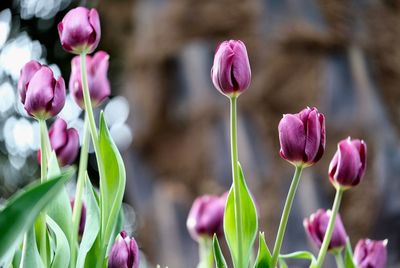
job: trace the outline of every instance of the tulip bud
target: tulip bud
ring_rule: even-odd
[[[301,165],[305,167],[312,165],[321,159],[325,149],[325,118],[323,114],[318,112],[317,108],[310,108],[308,107],[296,114],[285,114],[281,120],[278,127],[280,144],[280,153],[281,157],[296,166]]]
[[[77,157],[79,149],[79,138],[77,130],[73,128],[68,128],[66,123],[62,118],[58,118],[51,127],[49,131],[50,144],[52,148],[55,152],[59,163],[62,166],[71,165]],[[40,153],[40,149],[38,152],[38,160],[41,164]]]
[[[227,196],[227,192],[220,197],[216,196],[206,195],[199,197],[195,200],[192,206],[187,219],[187,228],[191,236],[194,240],[198,241],[199,237],[203,236],[207,236],[212,238],[214,234],[221,235],[223,234],[223,218]]]
[[[357,268],[385,268],[387,259],[387,249],[386,251],[387,240],[380,241],[376,241],[368,239],[364,239],[366,240],[361,240],[357,243],[354,254],[353,258]]]
[[[239,40],[231,40],[229,41],[224,41],[217,47],[211,72],[212,81],[216,89],[226,96],[230,97],[239,95],[249,87],[251,79],[251,71],[249,61],[245,44]]]
[[[311,241],[319,248],[320,248],[323,242],[327,229],[331,215],[331,210],[325,211],[324,209],[320,209],[314,213],[308,218],[304,219],[303,224],[306,232]],[[337,214],[335,221],[334,228],[330,242],[328,247],[328,251],[333,251],[344,248],[346,244],[347,235],[339,214]]]
[[[93,107],[96,107],[110,95],[110,85],[109,81],[107,77],[107,73],[109,64],[109,56],[105,51],[100,51],[91,56],[86,56],[87,78],[88,79],[89,91]],[[76,103],[82,108],[84,108],[84,104],[82,87],[81,76],[80,58],[81,57],[77,56],[72,59],[71,64],[71,74],[69,84],[69,88]]]
[[[79,227],[79,231],[78,232],[80,236],[82,236],[84,231],[86,220],[86,208],[85,203],[82,203],[81,214]],[[72,208],[73,210],[74,206],[75,199],[74,199],[70,201],[71,208]]]
[[[29,61],[21,70],[21,75],[18,84],[18,91],[23,105],[28,114],[38,119],[44,120],[56,115],[60,112],[64,105],[66,96],[64,79],[61,76],[56,80],[51,69],[47,66],[42,65],[35,61]]]
[[[343,140],[338,143],[338,149],[330,163],[329,170],[329,177],[331,182],[336,188],[339,187],[346,189],[359,184],[363,177],[366,169],[367,147],[364,141],[356,139],[352,140],[349,138]]]
[[[126,232],[122,231],[117,237],[109,255],[108,262],[108,268],[137,268],[139,265],[139,251],[138,246],[136,242],[133,238],[128,237]]]
[[[72,53],[76,54],[85,53],[92,53],[97,47],[99,43],[101,34],[100,22],[99,15],[96,9],[88,9],[84,7],[77,7],[69,11],[58,25],[58,31],[62,46],[66,51]]]

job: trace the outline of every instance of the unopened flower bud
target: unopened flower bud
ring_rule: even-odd
[[[327,229],[331,215],[331,210],[325,211],[324,209],[320,209],[314,213],[308,218],[304,219],[303,224],[306,232],[311,241],[319,248],[320,248],[323,242]],[[332,251],[341,249],[345,247],[346,241],[348,236],[347,235],[339,214],[337,214],[331,239],[328,247],[328,251]]]
[[[194,202],[189,213],[187,220],[187,227],[189,232],[191,236],[194,240],[198,241],[199,237],[204,236],[212,237],[214,234],[221,235],[223,232],[223,218],[227,196],[226,192],[221,197],[209,195],[205,195],[197,198]]]
[[[386,247],[387,243],[387,240],[378,241],[367,239],[361,240],[357,243],[354,254],[353,258],[357,268],[385,268],[387,260],[387,251]]]
[[[296,166],[302,165],[303,166],[311,166],[321,159],[325,149],[325,118],[323,114],[318,112],[317,108],[311,108],[307,107],[297,114],[285,114],[281,120],[278,127],[280,144],[280,153],[281,157]]]
[[[125,231],[122,231],[117,237],[109,255],[108,262],[108,268],[137,268],[139,265],[139,251],[138,246],[134,238],[130,238]]]
[[[364,175],[366,169],[367,151],[367,147],[364,141],[356,139],[352,140],[351,141],[350,137],[339,142],[337,151],[331,161],[329,168],[329,177],[331,182],[336,188],[340,187],[344,189],[352,187],[358,185],[362,179]]]
[[[67,128],[67,124],[62,118],[58,118],[51,127],[49,131],[49,137],[50,141],[51,149],[55,151],[58,161],[61,166],[71,165],[75,160],[78,154],[79,150],[79,138],[77,130],[73,128]],[[40,149],[38,152],[38,160],[41,164],[40,157]]]
[[[81,214],[79,226],[79,231],[78,231],[80,236],[82,236],[84,231],[86,220],[86,208],[85,203],[82,203]],[[70,202],[72,210],[74,208],[75,200],[76,199],[72,199]]]
[[[109,63],[109,55],[103,51],[99,51],[92,56],[87,55],[86,58],[87,76],[90,96],[93,107],[97,106],[107,98],[110,94],[110,84],[107,75]],[[82,87],[81,76],[80,56],[77,56],[72,59],[71,64],[71,74],[69,84],[69,88],[76,103],[82,108],[84,108],[84,103]]]
[[[231,40],[222,42],[218,47],[215,54],[214,61],[211,71],[211,77],[215,88],[223,94],[229,97],[239,95],[249,87],[251,79],[251,71],[249,61],[245,44],[239,40]]]
[[[21,75],[18,84],[18,91],[23,105],[28,114],[38,119],[47,119],[59,113],[64,106],[66,97],[64,80],[61,76],[57,79],[54,78],[53,71],[47,66],[42,65],[35,61],[29,61],[21,70]]]
[[[62,47],[68,52],[76,54],[85,53],[92,53],[97,47],[99,43],[101,34],[100,22],[99,15],[96,9],[88,9],[84,7],[77,7],[69,11],[58,25],[58,29],[59,37],[61,41]]]

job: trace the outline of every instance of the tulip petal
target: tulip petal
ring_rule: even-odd
[[[38,62],[34,60],[32,60],[27,63],[24,66],[21,70],[20,75],[20,77],[18,83],[18,90],[21,100],[21,101],[24,105],[25,101],[27,88],[31,79],[36,72],[40,69],[42,65]]]
[[[79,149],[79,138],[77,130],[73,128],[69,128],[71,129],[68,129],[66,135],[67,137],[67,141],[63,147],[59,148],[56,152],[57,155],[61,162],[62,166],[69,165],[71,165],[77,157]]]
[[[284,115],[280,122],[278,127],[281,152],[282,157],[291,161],[302,161],[303,159],[306,140],[305,132],[303,122],[295,115],[288,114]]]
[[[233,43],[234,44],[232,49],[234,54],[232,65],[232,75],[233,73],[232,83],[237,85],[237,90],[243,91],[248,88],[251,80],[251,70],[248,56],[246,48],[242,41],[238,40]]]
[[[67,131],[67,126],[66,122],[63,119],[59,118],[53,123],[49,131],[49,135],[51,146],[53,150],[56,150],[62,147],[66,144],[67,140],[66,129]]]
[[[50,111],[53,116],[58,114],[61,111],[65,104],[66,95],[65,84],[64,79],[61,77],[59,77],[55,84],[54,91],[54,96],[53,100],[51,104],[51,111]]]
[[[314,110],[309,113],[307,120],[307,126],[306,124],[307,129],[306,140],[305,149],[305,153],[307,157],[308,158],[303,160],[309,162],[313,162],[313,161],[317,154],[320,146],[321,138],[321,128],[317,112],[318,111]]]
[[[316,155],[313,160],[313,162],[315,162],[319,161],[322,157],[325,150],[326,142],[325,123],[325,118],[323,114],[319,113],[318,116],[320,128],[321,129],[320,134],[320,142],[317,154]]]

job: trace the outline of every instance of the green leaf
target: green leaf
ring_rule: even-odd
[[[279,259],[279,267],[282,268],[288,268],[288,266],[284,260],[285,259]]]
[[[114,243],[116,238],[121,231],[123,230],[124,226],[124,216],[123,207],[121,207],[119,211],[117,221],[115,225],[114,229],[110,238],[110,239],[108,246],[107,251],[108,253],[111,249]]]
[[[246,184],[241,166],[238,162],[239,176],[241,211],[242,218],[239,220],[242,222],[243,242],[242,240],[243,255],[244,255],[243,259],[247,268],[253,244],[256,237],[258,227],[257,212],[251,195]],[[233,184],[228,195],[224,216],[224,230],[226,239],[233,259],[234,267],[241,268],[243,265],[238,262],[238,245],[236,229],[234,194],[234,187]]]
[[[55,239],[55,244],[54,255],[53,260],[50,267],[53,268],[66,268],[69,266],[70,258],[70,250],[68,241],[63,231],[51,217],[47,216],[46,221],[50,230],[54,233]]]
[[[13,254],[21,239],[23,234],[30,228],[32,227],[36,218],[42,209],[53,200],[62,188],[64,184],[73,174],[73,169],[70,169],[57,176],[42,183],[36,182],[25,188],[24,190],[17,193],[10,199],[0,213],[0,267],[8,254]]]
[[[282,254],[279,256],[280,258],[289,259],[300,259],[315,260],[315,259],[314,255],[310,252],[306,251],[298,251],[296,252],[295,252],[287,254]]]
[[[217,268],[226,268],[228,267],[226,263],[225,259],[222,253],[218,240],[217,236],[214,233],[213,240],[213,252],[216,265]]]
[[[88,177],[86,177],[85,184],[85,189],[86,213],[86,222],[78,254],[76,268],[84,268],[85,261],[87,254],[92,247],[98,235],[100,228],[100,212],[98,204],[96,200],[94,189]]]
[[[101,216],[102,246],[105,246],[109,243],[111,236],[116,224],[117,218],[121,205],[125,188],[126,176],[124,164],[121,156],[110,134],[105,121],[103,113],[101,113],[100,116],[99,139],[100,153],[101,155],[100,160],[103,166],[103,174],[100,179],[101,205]]]
[[[65,235],[69,245],[72,234],[72,211],[70,203],[70,199],[65,186],[63,186],[59,193],[56,197],[49,205],[46,210],[47,214],[52,218],[61,229]],[[61,172],[59,167],[57,158],[55,152],[53,151],[50,156],[48,168],[48,176],[53,177],[59,175]]]
[[[265,233],[261,232],[259,234],[259,248],[258,253],[254,266],[254,268],[269,268],[270,266],[271,258],[272,260],[271,254],[266,243],[264,234]]]
[[[32,226],[26,234],[24,241],[24,246],[21,259],[20,268],[32,268],[30,267],[44,268],[44,266],[37,247],[35,235],[35,228]]]
[[[345,252],[344,260],[345,264],[345,268],[356,268],[356,266],[353,260],[353,254],[350,241],[348,237],[346,241]]]

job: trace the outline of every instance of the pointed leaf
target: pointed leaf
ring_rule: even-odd
[[[224,218],[224,230],[226,239],[233,259],[234,267],[239,268],[244,266],[242,265],[248,266],[253,244],[256,237],[258,226],[258,222],[257,213],[252,196],[249,191],[245,181],[242,169],[238,162],[239,176],[239,187],[242,218],[240,220],[242,223],[242,227],[243,237],[242,246],[245,264],[240,264],[238,256],[239,255],[238,246],[235,215],[234,192],[234,187],[232,186],[228,195]]]
[[[57,224],[51,217],[47,216],[46,221],[50,230],[54,233],[55,241],[54,257],[50,267],[53,268],[66,268],[69,266],[70,256],[70,250],[68,241],[66,236],[62,230]]]
[[[18,245],[22,236],[33,224],[36,218],[42,209],[53,200],[62,188],[64,184],[73,174],[73,169],[70,169],[57,176],[42,183],[36,182],[25,188],[24,190],[17,193],[10,199],[4,208],[0,212],[0,267],[3,262],[5,256],[11,252],[13,253]]]
[[[51,217],[62,230],[68,241],[69,245],[72,233],[72,211],[69,196],[64,185],[56,197],[49,205],[46,210],[47,214]],[[53,177],[59,175],[61,172],[59,167],[57,158],[55,152],[53,151],[50,156],[48,168],[48,176]]]
[[[213,249],[214,257],[216,265],[216,268],[226,268],[228,267],[226,263],[225,259],[222,253],[218,240],[216,235],[214,233],[213,240]]]
[[[288,266],[284,260],[285,259],[279,259],[279,267],[282,268],[288,268]]]
[[[111,236],[116,224],[117,218],[121,205],[124,193],[126,177],[124,164],[121,156],[113,140],[112,139],[106,124],[103,113],[100,113],[100,120],[99,140],[100,150],[100,160],[104,168],[104,173],[100,179],[101,204],[102,240],[102,245],[106,246],[110,240]]]
[[[346,241],[345,251],[345,255],[344,260],[345,264],[345,268],[356,268],[356,266],[353,260],[353,254],[350,241],[348,237]]]
[[[289,259],[302,259],[313,260],[315,259],[314,255],[310,252],[306,251],[298,251],[296,252],[295,252],[287,254],[283,254],[279,256],[280,258]]]
[[[259,248],[258,253],[254,266],[254,268],[268,268],[270,267],[271,257],[272,259],[271,254],[266,243],[264,233],[262,232],[260,232],[259,237]]]
[[[20,264],[19,268],[29,268],[33,267],[44,268],[44,266],[37,247],[35,235],[35,230],[32,226],[26,234],[26,236],[24,240],[25,241]]]
[[[86,177],[85,184],[85,188],[86,212],[87,214],[85,227],[80,246],[78,253],[76,268],[83,268],[85,263],[85,259],[87,254],[92,247],[98,235],[100,228],[100,212],[98,204],[96,200],[95,193],[92,185],[88,177]]]

